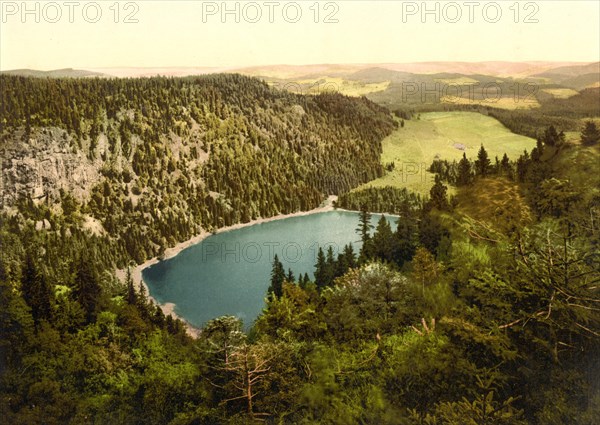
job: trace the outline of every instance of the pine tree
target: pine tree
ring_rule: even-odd
[[[396,231],[394,235],[397,240],[396,249],[393,260],[398,266],[402,266],[406,262],[412,260],[418,243],[418,229],[416,221],[410,217],[408,217],[399,219]]]
[[[356,229],[357,233],[361,236],[361,240],[364,246],[370,238],[370,231],[373,227],[371,224],[371,214],[367,209],[366,205],[362,205],[359,218],[359,225]]]
[[[463,158],[458,162],[458,167],[457,186],[464,186],[470,184],[472,180],[471,163],[466,156],[466,153],[463,153]]]
[[[32,316],[36,324],[43,320],[51,320],[53,316],[54,293],[51,286],[47,281],[45,277],[39,270],[33,260],[32,256],[28,253],[26,256],[22,272],[21,285],[24,300],[31,309]]]
[[[506,153],[505,152],[500,163],[500,173],[508,177],[512,177],[512,171],[510,161]]]
[[[342,253],[338,255],[338,258],[336,264],[336,271],[335,276],[338,277],[343,275],[350,269],[356,267],[356,260],[352,245],[353,244],[345,244],[344,248]]]
[[[307,285],[310,283],[310,279],[308,275],[308,273],[304,273],[304,275],[301,275],[299,279],[299,285],[302,289],[306,289]]]
[[[429,201],[430,207],[435,208],[441,211],[449,210],[449,205],[447,197],[447,187],[443,184],[440,176],[436,174],[435,177],[435,182],[433,186],[430,191],[430,199]]]
[[[268,291],[269,294],[278,298],[282,296],[283,292],[283,283],[286,277],[285,272],[283,265],[278,258],[277,254],[275,254],[272,267],[271,276],[271,282]]]
[[[137,295],[134,286],[133,278],[132,277],[130,268],[128,266],[127,271],[126,277],[127,295],[127,300],[128,304],[133,305],[135,305],[137,301]]]
[[[424,247],[419,247],[416,252],[412,262],[413,275],[416,281],[421,284],[423,293],[425,292],[425,283],[430,283],[436,279],[439,271],[439,267],[435,260],[434,256]]]
[[[372,253],[371,246],[371,240],[370,231],[373,227],[371,224],[371,215],[367,208],[367,206],[363,204],[361,207],[361,211],[359,217],[359,225],[356,229],[357,233],[360,235],[362,243],[362,247],[360,251],[359,258],[359,263],[364,263],[367,259],[371,257]]]
[[[294,283],[295,281],[295,277],[293,272],[290,267],[288,270],[288,272],[286,277],[286,281],[289,283]]]
[[[333,247],[330,245],[328,248],[326,258],[326,269],[324,282],[326,286],[333,286],[333,281],[336,276],[336,270],[337,264],[334,256]]]
[[[546,146],[556,146],[560,141],[560,137],[556,129],[552,124],[550,127],[545,130],[543,137],[543,141]]]
[[[73,293],[74,297],[78,301],[85,311],[88,322],[92,322],[95,318],[100,306],[101,301],[102,289],[91,263],[80,257],[75,275],[75,287]]]
[[[317,258],[317,262],[315,266],[315,284],[319,290],[323,289],[326,285],[327,279],[327,264],[325,255],[321,247],[319,247]]]
[[[383,261],[391,262],[393,257],[395,239],[389,223],[386,218],[382,214],[377,226],[372,240],[373,244],[374,257]]]
[[[600,129],[597,128],[596,124],[592,121],[587,121],[584,128],[581,133],[581,144],[589,146],[596,144],[600,142]]]
[[[477,159],[474,164],[476,172],[478,176],[484,177],[488,175],[490,171],[491,162],[490,161],[486,150],[482,144],[478,153]]]
[[[346,263],[348,264],[348,268],[355,268],[357,264],[356,263],[356,257],[354,252],[353,245],[350,243],[345,246],[343,252]]]

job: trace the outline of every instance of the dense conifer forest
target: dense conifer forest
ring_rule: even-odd
[[[363,98],[354,99],[335,94],[302,96],[275,90],[257,80],[232,74],[194,78],[102,79],[42,79],[0,76],[2,152],[15,152],[15,145],[52,140],[84,155],[80,160],[99,169],[98,177],[84,194],[47,187],[36,197],[4,192],[0,240],[0,412],[7,423],[22,424],[315,424],[392,424],[447,425],[596,424],[600,417],[600,216],[599,139],[594,123],[580,125],[581,141],[566,142],[560,119],[536,127],[538,147],[516,158],[489,158],[483,141],[476,161],[434,162],[435,183],[426,199],[396,188],[349,190],[382,174],[380,141],[396,127],[389,111]],[[336,257],[332,250],[319,251],[313,280],[284,268],[275,256],[264,310],[248,334],[237,317],[214,318],[195,339],[187,335],[185,325],[149,302],[143,288],[127,273],[121,282],[113,272],[162,253],[164,249],[203,230],[318,206],[328,194],[340,194],[338,206],[361,211],[356,230],[363,243],[360,251],[349,245]],[[395,232],[383,217],[374,229],[370,225],[370,212],[387,212],[400,216]],[[454,196],[448,196],[448,184],[457,187]],[[3,170],[13,163],[3,156]]]
[[[122,268],[130,257],[139,262],[157,255],[165,248],[199,233],[201,228],[209,230],[254,219],[315,208],[330,194],[341,193],[382,174],[379,158],[382,139],[393,130],[395,123],[384,109],[365,99],[353,99],[336,94],[306,97],[272,89],[258,80],[236,75],[216,75],[197,78],[103,79],[47,79],[1,76],[2,142],[4,148],[33,139],[44,141],[44,133],[56,128],[67,149],[84,152],[91,166],[98,166],[100,176],[84,199],[74,199],[70,193],[43,193],[44,202],[35,204],[25,196],[17,197],[12,193],[4,194],[4,202],[16,204],[22,217],[34,220],[47,219],[54,230],[62,220],[76,225],[87,215],[99,220],[109,236],[111,262]],[[55,214],[58,201],[63,207],[62,215]]]

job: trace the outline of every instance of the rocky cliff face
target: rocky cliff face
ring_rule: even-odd
[[[20,197],[29,196],[35,200],[43,199],[47,196],[55,200],[59,195],[60,189],[70,192],[78,199],[83,200],[88,196],[90,188],[99,181],[102,162],[98,160],[91,160],[85,153],[86,149],[73,148],[77,142],[63,130],[56,128],[35,129],[27,138],[22,130],[16,132],[4,138],[1,145],[2,155],[2,185],[1,189],[3,206],[12,206]]]

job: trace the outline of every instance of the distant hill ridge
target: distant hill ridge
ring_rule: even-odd
[[[44,71],[29,69],[18,69],[14,70],[0,71],[0,74],[14,75],[45,78],[43,77],[60,78],[73,78],[96,77],[106,77],[107,74],[86,70],[81,70],[70,68],[65,68],[56,70]]]
[[[69,68],[47,71],[41,71],[29,69],[19,69],[0,72],[4,74],[43,77],[85,77],[102,76],[117,77],[170,76],[185,76],[227,72],[255,76],[278,78],[282,79],[328,75],[335,76],[347,76],[371,69],[414,74],[428,74],[447,73],[469,75],[486,75],[502,77],[526,77],[530,76],[543,77],[550,75],[560,75],[566,77],[578,77],[586,74],[597,73],[600,67],[600,63],[572,62],[521,62],[489,61],[487,62],[426,62],[404,63],[339,64],[284,65],[286,64],[245,67],[129,67],[91,68],[84,70],[78,70]]]

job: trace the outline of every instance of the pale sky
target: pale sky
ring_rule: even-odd
[[[548,61],[591,62],[600,60],[600,1],[577,1],[436,1],[274,1],[148,1],[28,1],[24,10],[22,1],[2,1],[0,5],[0,70],[27,68],[46,70],[65,68],[144,67],[234,67],[281,64],[362,63],[400,63],[430,61]],[[136,22],[124,23],[129,14]],[[422,16],[424,5],[431,13]],[[225,7],[232,13],[223,15]]]

